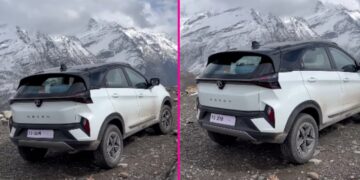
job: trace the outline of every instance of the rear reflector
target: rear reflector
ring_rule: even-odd
[[[266,119],[273,128],[275,128],[275,114],[274,109],[270,106],[266,105],[265,110],[266,115],[267,117]]]
[[[89,120],[83,117],[81,119],[81,124],[84,132],[89,136],[90,136],[90,127]]]

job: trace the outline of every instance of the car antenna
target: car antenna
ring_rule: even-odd
[[[62,63],[60,65],[60,71],[62,72],[67,70],[67,68],[66,64]]]
[[[256,41],[252,41],[251,44],[252,49],[258,49],[260,47],[260,43]]]

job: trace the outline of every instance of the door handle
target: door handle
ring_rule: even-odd
[[[313,83],[317,81],[317,79],[313,77],[310,77],[308,80],[308,82]]]
[[[349,82],[351,80],[349,78],[345,78],[344,77],[343,82]]]
[[[112,96],[114,98],[118,98],[120,96],[116,93],[113,93]]]

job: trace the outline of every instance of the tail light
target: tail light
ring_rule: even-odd
[[[83,117],[81,119],[81,125],[84,132],[89,136],[90,136],[90,125],[89,120]]]
[[[275,114],[274,109],[270,106],[266,105],[265,110],[266,115],[266,119],[273,128],[275,128]]]
[[[225,82],[231,82],[249,84],[254,84],[263,87],[271,89],[281,89],[281,87],[278,80],[278,74],[276,73],[274,74],[266,75],[258,78],[244,79],[221,79],[220,80],[224,81]],[[209,79],[203,78],[197,78],[196,81],[196,83],[198,83],[202,81],[218,81],[219,79]]]
[[[269,75],[261,77],[256,79],[256,84],[263,87],[271,89],[280,89],[281,87],[278,81],[278,74],[271,74],[273,75]]]
[[[85,93],[80,93],[69,97],[69,101],[70,100],[77,102],[86,104],[90,104],[93,103],[92,98],[91,100],[90,93],[88,92],[83,92]]]
[[[13,125],[13,121],[11,116],[8,123],[9,127],[10,131],[11,131]]]
[[[84,92],[72,95],[67,96],[51,97],[32,98],[16,98],[16,97],[9,100],[10,105],[14,103],[15,102],[30,102],[35,100],[52,101],[70,101],[82,103],[86,104],[90,104],[93,103],[93,102],[90,96],[90,92],[86,91],[88,92]]]

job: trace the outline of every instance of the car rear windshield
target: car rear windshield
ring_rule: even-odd
[[[82,78],[77,76],[67,75],[41,75],[37,76],[34,76],[26,78],[22,80],[17,93],[16,98],[23,98],[44,97],[60,97],[72,95],[84,92],[86,91],[86,86]]]
[[[248,79],[255,78],[274,73],[274,67],[272,62],[270,58],[266,56],[252,53],[223,53],[221,54],[217,54],[210,57],[207,67],[203,73],[200,77],[203,78],[211,78],[232,79]]]

